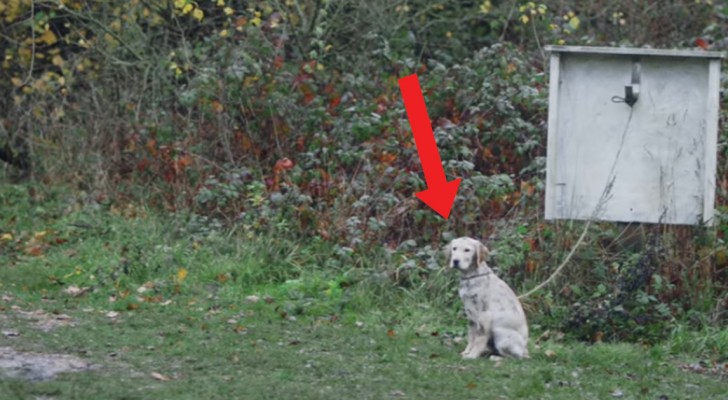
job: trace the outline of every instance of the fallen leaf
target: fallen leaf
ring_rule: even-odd
[[[8,337],[17,337],[19,336],[19,332],[15,331],[6,330],[2,331],[3,336]]]
[[[389,329],[387,332],[387,336],[391,337],[395,336],[395,331],[393,329]]]
[[[29,248],[25,249],[26,254],[32,256],[37,257],[42,255],[43,253],[43,247],[39,245],[40,246],[36,246]]]
[[[171,379],[161,374],[156,372],[153,372],[150,374],[152,378],[153,378],[160,381],[170,381]]]
[[[246,297],[246,301],[250,302],[251,303],[256,303],[261,299],[257,296],[255,295],[251,295]]]
[[[471,389],[473,389],[477,387],[478,386],[474,383],[471,382],[466,385],[466,388]]]
[[[119,313],[115,311],[111,311],[107,313],[106,312],[106,316],[113,319],[119,316]]]
[[[556,356],[556,353],[552,350],[546,350],[545,352],[544,350],[544,355],[549,358],[552,358]]]
[[[183,268],[179,268],[176,275],[177,281],[178,283],[182,283],[186,278],[188,274],[188,273],[187,269]]]
[[[405,395],[405,393],[403,391],[399,390],[394,390],[390,392],[390,395],[393,397],[404,397]]]
[[[91,288],[87,287],[80,288],[77,286],[73,285],[68,287],[63,292],[73,297],[79,297],[89,292]]]

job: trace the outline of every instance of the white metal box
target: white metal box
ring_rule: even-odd
[[[550,80],[545,215],[546,219],[591,219],[613,221],[680,224],[711,224],[714,212],[717,139],[720,86],[720,65],[723,53],[702,51],[550,46]],[[633,106],[624,102],[637,97]]]

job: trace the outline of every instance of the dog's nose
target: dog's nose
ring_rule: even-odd
[[[459,260],[455,259],[451,262],[453,263],[453,267],[455,268],[459,268],[460,262]]]

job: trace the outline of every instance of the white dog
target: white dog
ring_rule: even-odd
[[[462,237],[453,240],[449,245],[449,267],[461,270],[459,294],[464,304],[465,313],[469,321],[467,348],[460,354],[466,359],[475,359],[487,352],[519,358],[527,358],[528,327],[525,314],[519,301],[509,286],[494,274],[485,261],[489,249],[479,241],[468,237]]]

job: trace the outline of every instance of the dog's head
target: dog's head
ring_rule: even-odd
[[[450,268],[458,269],[464,271],[477,268],[480,263],[484,262],[488,254],[488,248],[478,240],[468,237],[461,237],[451,241],[446,250],[448,254],[449,261],[448,262]]]

